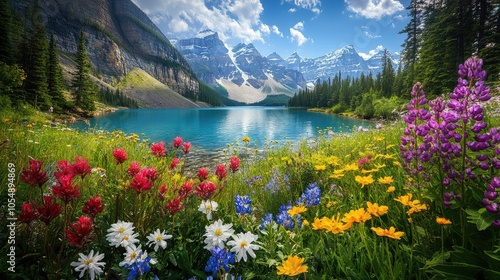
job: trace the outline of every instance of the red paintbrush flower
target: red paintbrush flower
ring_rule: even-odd
[[[240,165],[240,161],[238,157],[234,156],[232,156],[230,160],[230,165],[229,167],[232,171],[234,173],[239,170]]]
[[[72,187],[73,176],[71,175],[64,175],[57,179],[57,183],[56,184],[52,189],[52,193],[56,196],[58,197],[66,204],[80,196],[77,185],[73,186]]]
[[[182,146],[183,146],[182,149],[182,151],[185,153],[183,154],[188,154],[190,151],[191,147],[191,143],[189,142],[184,142]]]
[[[56,198],[52,196],[44,196],[43,199],[43,205],[39,206],[35,206],[36,211],[39,213],[38,219],[43,222],[48,226],[52,220],[59,216],[60,215],[62,211],[62,207],[58,204]]]
[[[32,159],[29,160],[30,167],[31,168],[27,169],[23,167],[22,171],[20,175],[20,179],[28,185],[42,187],[48,180],[48,176],[47,178],[46,172],[42,171],[41,170],[43,163],[43,162]]]
[[[173,215],[177,212],[183,209],[185,207],[180,203],[182,202],[182,198],[181,197],[177,197],[172,200],[168,201],[167,205],[165,207],[168,212]]]
[[[205,181],[197,185],[196,191],[196,195],[205,200],[209,199],[213,194],[215,191],[217,187],[216,186],[213,182],[207,181]]]
[[[226,166],[222,164],[221,164],[217,166],[216,169],[215,173],[218,178],[219,182],[220,181],[224,180],[227,176]]]
[[[81,248],[87,245],[92,241],[94,237],[93,233],[94,227],[92,219],[86,216],[82,216],[74,223],[69,224],[69,229],[65,230],[66,237],[71,245]]]
[[[192,188],[193,182],[192,180],[188,180],[182,185],[180,190],[178,191],[179,197],[183,198],[182,199],[187,197],[191,194],[193,190]]]
[[[167,185],[165,184],[163,185],[162,185],[159,191],[159,196],[160,200],[162,200],[163,201],[165,197],[165,194],[167,190]]]
[[[63,160],[58,162],[58,165],[55,172],[54,171],[54,175],[56,178],[57,179],[65,175],[69,175],[74,176],[73,165],[69,164],[66,160]]]
[[[128,157],[126,153],[125,149],[121,148],[116,148],[113,152],[112,154],[116,161],[116,164],[121,164],[126,161]]]
[[[131,177],[133,177],[140,172],[141,169],[140,168],[141,164],[139,162],[133,161],[132,163],[131,161],[129,168],[127,170],[128,175]]]
[[[23,203],[22,206],[22,210],[18,218],[18,221],[23,222],[28,224],[32,221],[38,218],[39,214],[30,203]]]
[[[173,158],[169,167],[171,171],[172,170],[175,169],[180,162],[181,161],[177,158]]]
[[[146,177],[153,182],[158,178],[158,173],[154,167],[150,167],[148,168],[144,168],[139,172],[141,173]]]
[[[132,181],[130,184],[130,185],[138,194],[144,191],[151,189],[152,185],[152,182],[142,173],[144,172],[140,172],[134,176]]]
[[[151,149],[153,155],[157,157],[165,156],[166,152],[165,145],[164,147],[164,142],[157,142],[159,143],[152,144]]]
[[[205,168],[200,168],[198,171],[197,176],[201,182],[202,181],[203,181],[207,179],[208,177],[208,170]]]
[[[89,198],[89,199],[82,207],[82,212],[89,215],[92,219],[96,217],[98,214],[102,213],[104,206],[102,199],[98,194],[97,196]]]
[[[173,146],[174,148],[178,148],[182,145],[183,141],[184,140],[180,137],[178,136],[174,138],[173,142]]]
[[[72,165],[75,176],[80,175],[83,180],[85,176],[91,173],[91,167],[88,162],[88,159],[78,156],[75,158],[75,162]]]

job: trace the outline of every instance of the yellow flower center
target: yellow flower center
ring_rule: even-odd
[[[132,259],[136,258],[137,254],[136,252],[132,252],[130,255],[130,259]]]
[[[222,235],[222,230],[220,229],[216,229],[215,231],[215,235],[218,236]]]
[[[120,227],[118,230],[119,233],[122,233],[126,230],[122,227]]]
[[[160,242],[160,241],[164,240],[163,239],[161,235],[159,235],[156,237],[156,241]]]
[[[87,259],[89,260],[85,260],[84,263],[85,265],[89,265],[89,264],[93,263],[93,259]]]
[[[128,236],[124,236],[122,239],[122,240],[126,240],[125,241],[129,239],[129,237]]]
[[[245,241],[242,241],[240,244],[240,247],[245,247],[249,244]]]

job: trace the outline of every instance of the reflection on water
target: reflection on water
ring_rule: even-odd
[[[127,133],[143,133],[153,142],[164,141],[169,144],[175,136],[181,136],[184,140],[192,143],[194,151],[200,149],[213,151],[225,148],[228,144],[244,136],[250,136],[252,145],[256,140],[262,145],[266,140],[298,140],[302,138],[316,136],[318,129],[323,130],[329,128],[334,132],[348,132],[354,127],[361,126],[368,127],[372,123],[327,114],[307,112],[306,110],[292,109],[280,107],[225,107],[223,108],[184,109],[144,109],[122,110],[95,118],[90,121],[91,128],[101,128],[109,130],[121,130]],[[82,128],[89,127],[83,123],[76,123],[75,127]]]

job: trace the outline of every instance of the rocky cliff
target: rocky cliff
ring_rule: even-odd
[[[44,0],[39,2],[42,8],[42,15],[48,33],[54,33],[57,47],[63,54],[71,58],[76,53],[80,30],[84,32],[88,54],[93,66],[94,73],[101,77],[104,81],[113,84],[121,80],[130,71],[135,68],[140,68],[175,91],[181,93],[188,91],[198,92],[199,83],[193,71],[183,56],[173,47],[169,41],[148,17],[130,0]],[[15,9],[22,15],[25,9],[33,4],[33,0],[16,0],[11,2]]]

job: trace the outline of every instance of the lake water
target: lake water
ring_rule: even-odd
[[[170,146],[174,137],[178,136],[182,137],[184,141],[191,142],[194,150],[205,150],[212,151],[224,149],[236,139],[240,141],[243,136],[250,136],[252,147],[257,139],[260,146],[265,142],[271,140],[298,140],[308,137],[316,136],[318,130],[330,129],[335,133],[352,131],[353,127],[361,126],[365,127],[374,126],[371,122],[362,121],[329,114],[310,112],[304,109],[291,109],[283,107],[224,107],[220,108],[174,109],[141,109],[121,110],[91,119],[89,125],[77,122],[74,126],[81,129],[90,128],[104,129],[109,131],[120,130],[129,133],[135,133],[154,142],[164,141],[166,146]]]

